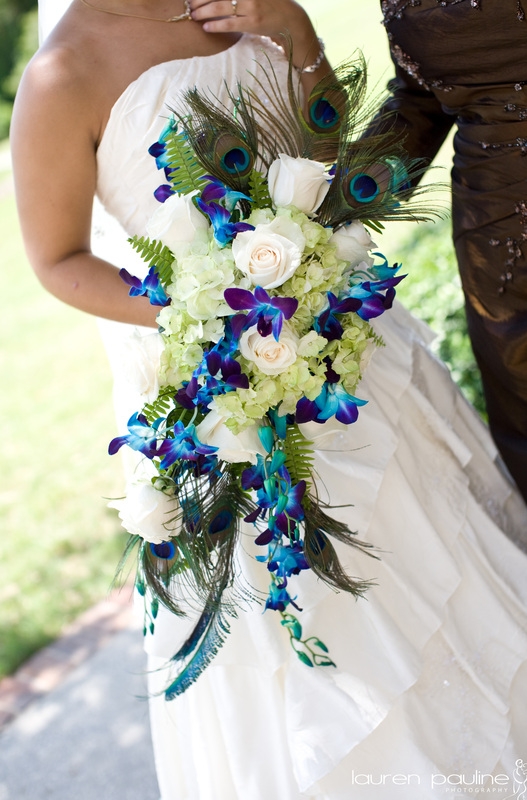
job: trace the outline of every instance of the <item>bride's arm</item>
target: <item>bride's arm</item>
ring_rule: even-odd
[[[317,82],[323,77],[331,72],[331,66],[321,51],[320,44],[308,14],[300,5],[292,0],[239,0],[235,3],[236,15],[233,14],[233,0],[190,0],[193,19],[202,23],[205,31],[209,33],[242,32],[268,36],[285,48],[291,40],[293,64],[299,71],[316,64],[316,70],[308,72],[300,72],[303,90],[306,97]]]
[[[156,309],[144,298],[129,298],[127,285],[121,280],[115,267],[90,253],[90,234],[92,207],[96,178],[95,144],[99,134],[96,104],[84,77],[76,74],[74,54],[42,50],[26,70],[16,100],[11,130],[11,143],[17,201],[22,232],[29,260],[43,286],[61,300],[84,311],[107,318],[144,325],[155,325]]]

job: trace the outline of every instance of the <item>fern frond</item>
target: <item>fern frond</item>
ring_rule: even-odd
[[[204,174],[202,165],[197,160],[193,149],[190,145],[184,132],[173,131],[166,139],[166,154],[170,164],[171,170],[169,177],[174,189],[181,194],[188,194],[194,191],[199,191],[205,183],[203,176]]]
[[[253,200],[253,206],[256,208],[272,208],[272,201],[269,192],[267,182],[260,172],[254,169],[249,176],[250,195]]]
[[[151,240],[147,237],[143,237],[133,236],[127,240],[149,266],[155,266],[157,273],[162,284],[166,286],[170,284],[173,278],[172,271],[172,266],[174,262],[174,257],[170,250],[161,241]]]
[[[287,433],[283,446],[286,457],[285,465],[289,472],[293,483],[295,484],[304,479],[309,487],[313,479],[314,456],[312,443],[302,434],[297,424],[288,426]]]
[[[167,417],[173,405],[173,398],[176,392],[175,388],[171,386],[161,387],[159,391],[158,397],[151,403],[144,405],[142,412],[151,426],[159,417]]]

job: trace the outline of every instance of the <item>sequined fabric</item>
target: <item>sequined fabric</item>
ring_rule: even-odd
[[[483,377],[491,428],[502,455],[527,499],[527,63],[527,20],[520,0],[383,0],[381,7],[396,70],[391,107],[397,110],[397,123],[405,134],[407,149],[414,155],[433,158],[452,125],[456,126],[452,175],[454,240],[467,304],[467,315],[474,349]]]

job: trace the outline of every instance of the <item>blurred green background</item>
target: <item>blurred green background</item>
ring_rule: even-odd
[[[111,400],[111,378],[94,319],[62,304],[41,289],[26,261],[18,228],[11,181],[8,142],[0,143],[0,258],[3,290],[0,296],[0,358],[2,385],[0,400],[0,475],[0,677],[11,671],[34,651],[54,638],[68,621],[107,593],[125,538],[116,516],[106,508],[106,499],[122,494],[121,464],[106,455],[108,442],[115,434]],[[392,224],[377,243],[391,261],[402,261],[409,276],[399,291],[399,297],[438,331],[436,350],[447,359],[469,398],[481,407],[477,376],[465,331],[461,294],[450,241],[449,220],[432,225]],[[368,58],[372,89],[380,91],[390,77],[390,63],[377,0],[365,2],[342,0],[304,0],[335,64],[360,47]],[[37,46],[37,15],[32,0],[0,1],[0,140],[7,137],[12,102],[23,67]],[[448,167],[452,146],[447,142],[437,162]],[[445,168],[433,175],[434,180],[448,180]]]

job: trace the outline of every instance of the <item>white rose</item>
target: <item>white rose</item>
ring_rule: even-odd
[[[179,533],[181,524],[178,518],[180,509],[176,498],[154,488],[150,480],[131,481],[128,485],[125,499],[110,502],[107,506],[118,510],[122,525],[129,533],[140,536],[151,543],[158,544]]]
[[[268,184],[269,192],[275,207],[284,207],[292,205],[307,214],[313,214],[319,207],[327,194],[330,185],[324,164],[304,158],[294,158],[282,153],[271,165],[268,174]]]
[[[205,230],[209,228],[209,221],[196,207],[192,201],[192,198],[196,192],[186,195],[173,194],[158,207],[147,224],[146,229],[147,234],[151,239],[159,240],[174,253],[180,245],[194,241],[197,230]]]
[[[231,432],[225,424],[227,417],[221,415],[212,409],[196,428],[198,439],[204,444],[217,447],[218,451],[214,454],[219,458],[230,463],[238,463],[249,462],[253,465],[257,463],[257,453],[265,456],[266,452],[261,443],[258,434],[258,427],[255,423],[242,431],[237,435]]]
[[[239,345],[241,354],[247,359],[255,363],[262,373],[269,375],[276,375],[283,372],[296,361],[299,340],[295,333],[284,324],[278,342],[275,339],[273,335],[263,337],[258,333],[256,325],[250,328],[242,334]]]
[[[143,402],[151,403],[157,398],[159,391],[159,375],[161,354],[163,350],[163,339],[157,332],[142,336],[135,328],[133,332],[124,344],[127,357],[123,361],[131,367],[126,373],[126,379],[132,391],[140,397]]]
[[[362,262],[366,262],[369,267],[373,264],[373,260],[369,254],[369,249],[377,246],[372,240],[369,233],[360,221],[355,221],[340,228],[329,238],[329,243],[336,245],[336,255],[340,259],[350,262],[351,266],[355,266]]]
[[[232,244],[232,252],[237,268],[249,278],[252,284],[268,289],[280,286],[292,276],[299,267],[306,240],[300,226],[287,217],[277,217],[270,223],[258,224],[253,231],[242,232],[237,235]]]

